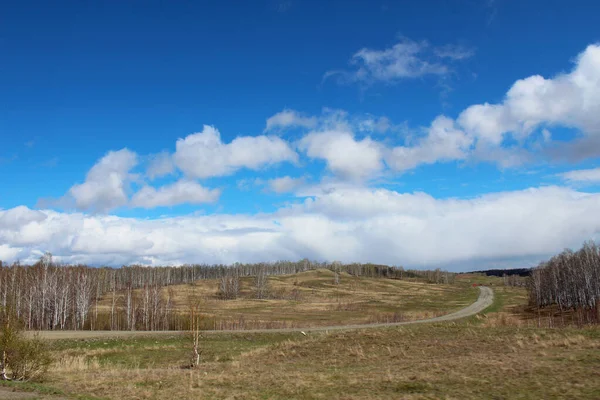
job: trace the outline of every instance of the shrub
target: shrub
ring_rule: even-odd
[[[37,335],[30,339],[25,336],[22,327],[14,316],[7,312],[3,312],[0,321],[0,379],[8,379],[20,381],[38,380],[42,378],[47,371],[52,361],[48,346]]]

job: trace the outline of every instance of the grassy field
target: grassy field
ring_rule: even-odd
[[[333,271],[322,269],[291,275],[268,277],[271,295],[269,299],[256,299],[253,288],[253,278],[241,278],[240,298],[233,300],[220,300],[217,293],[218,280],[200,280],[191,285],[171,285],[174,307],[178,312],[186,314],[191,298],[201,298],[205,329],[252,329],[309,327],[382,322],[396,322],[423,319],[448,313],[462,308],[475,301],[479,293],[477,289],[454,285],[432,285],[419,280],[398,280],[356,277],[342,272],[339,284],[335,285]],[[112,293],[101,299],[99,312],[109,312]]]
[[[35,389],[58,394],[66,398],[109,399],[198,399],[202,398],[255,399],[386,399],[505,399],[600,398],[600,330],[596,328],[538,328],[525,312],[526,293],[524,289],[499,286],[499,280],[486,281],[496,290],[496,303],[483,314],[455,322],[338,332],[301,334],[254,334],[244,333],[211,335],[202,338],[203,362],[199,369],[187,369],[190,348],[187,338],[179,336],[117,340],[60,340],[53,344],[57,362],[44,383]],[[467,290],[479,276],[461,276],[455,287]]]

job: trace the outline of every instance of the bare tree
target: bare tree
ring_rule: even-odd
[[[201,306],[201,299],[196,296],[191,296],[188,298],[189,310],[189,328],[192,344],[192,366],[196,367],[200,364],[202,351],[200,347],[200,328],[201,316],[200,312]]]
[[[538,308],[538,316],[541,309],[554,305],[558,306],[561,316],[564,311],[571,310],[575,311],[579,324],[600,322],[600,248],[593,242],[586,242],[581,249],[575,252],[568,249],[546,261],[542,263],[536,268],[532,270],[529,280],[529,291],[530,303]]]
[[[265,266],[261,265],[258,269],[254,280],[255,292],[256,298],[261,299],[267,298],[269,294],[269,286],[267,272]]]
[[[185,319],[173,312],[173,294],[170,285],[184,284],[200,279],[213,279],[218,281],[218,292],[222,299],[235,299],[240,295],[242,277],[253,277],[256,297],[263,298],[270,296],[269,281],[271,276],[297,273],[322,268],[336,271],[333,280],[336,285],[345,273],[355,276],[401,279],[412,278],[431,279],[439,283],[451,282],[455,275],[441,271],[416,271],[376,264],[313,262],[305,259],[297,262],[285,261],[250,264],[237,263],[231,266],[198,264],[173,267],[144,267],[135,265],[118,268],[98,268],[81,265],[57,265],[50,253],[46,253],[39,261],[32,265],[0,263],[0,306],[5,307],[10,304],[18,320],[22,321],[26,329],[102,329],[108,327],[113,330],[158,329],[186,329],[183,325]],[[572,277],[559,271],[555,273],[553,290],[561,307],[567,308],[575,301],[595,304],[598,295],[592,298],[587,294],[596,291],[596,273],[593,266],[597,257],[591,247],[577,255],[576,261],[578,273]],[[568,282],[578,288],[579,292],[561,292],[562,282]],[[99,305],[106,300],[109,307],[104,310]],[[568,255],[561,263],[571,259]],[[539,299],[546,302],[547,296]]]
[[[340,281],[340,272],[342,264],[338,261],[336,261],[332,263],[332,267],[334,274],[334,279],[333,281],[334,285],[339,285]]]
[[[239,276],[239,272],[237,268],[229,268],[223,275],[220,279],[219,288],[219,296],[224,299],[235,299],[238,297],[240,288]]]

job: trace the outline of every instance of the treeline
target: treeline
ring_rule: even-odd
[[[3,310],[14,312],[28,330],[184,330],[189,326],[188,317],[175,312],[173,302],[174,294],[171,285],[188,284],[198,280],[215,279],[219,281],[218,291],[222,299],[236,298],[239,291],[239,279],[243,277],[256,277],[257,297],[266,296],[266,276],[292,274],[320,268],[325,268],[358,276],[397,279],[413,278],[426,280],[432,283],[453,283],[454,274],[439,270],[432,271],[406,270],[402,268],[374,264],[313,262],[305,259],[297,262],[284,261],[269,263],[222,265],[186,265],[171,267],[126,266],[119,268],[102,267],[98,268],[81,265],[60,265],[52,261],[52,255],[47,253],[35,265],[3,264],[0,260],[0,304]]]
[[[529,281],[529,296],[531,304],[539,309],[552,306],[557,306],[560,312],[574,312],[578,319],[577,323],[598,323],[600,315],[600,247],[595,243],[591,241],[585,243],[581,249],[575,252],[568,249],[557,255],[533,269]]]
[[[494,269],[464,272],[469,274],[476,273],[482,273],[488,276],[502,277],[507,276],[513,276],[528,277],[531,272],[531,268],[516,268],[512,269]]]

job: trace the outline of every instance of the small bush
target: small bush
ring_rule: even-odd
[[[17,319],[6,312],[3,312],[0,318],[0,371],[2,375],[0,379],[10,379],[20,381],[38,380],[42,378],[47,371],[52,361],[48,347],[37,335],[30,339],[24,336],[22,328]]]
[[[20,338],[17,342],[14,350],[10,358],[8,365],[12,371],[12,380],[27,381],[41,379],[47,371],[52,361],[47,345],[38,337],[35,337],[31,339]]]

